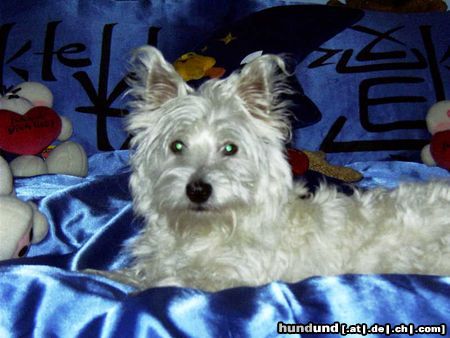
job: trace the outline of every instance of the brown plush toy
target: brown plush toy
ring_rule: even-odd
[[[362,179],[363,175],[357,171],[347,167],[333,165],[326,161],[326,153],[319,151],[315,151],[315,152],[290,148],[288,148],[287,152],[289,163],[291,164],[293,175],[304,175],[308,170],[320,173],[328,177],[333,178],[348,183],[356,182]]]
[[[344,5],[340,0],[331,0],[326,4],[336,6],[344,6],[352,8],[381,11],[394,12],[442,12],[447,10],[447,4],[442,0],[346,0]]]

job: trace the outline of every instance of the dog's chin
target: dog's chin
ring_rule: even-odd
[[[208,236],[210,232],[219,229],[216,225],[218,219],[222,219],[223,217],[221,209],[210,204],[201,204],[191,203],[187,205],[169,210],[165,210],[165,215],[168,221],[168,225],[174,228],[177,233],[183,236],[194,236],[201,237]]]
[[[232,203],[209,203],[211,202],[204,203],[191,203],[193,202],[175,206],[172,208],[167,208],[158,210],[159,214],[164,215],[170,220],[175,223],[184,223],[185,220],[193,221],[202,223],[205,222],[213,222],[218,219],[227,218],[233,215],[237,212],[249,213],[249,205],[244,203],[237,203],[235,201]]]
[[[199,204],[197,203],[191,203],[184,207],[184,211],[195,216],[196,215],[199,217],[217,217],[223,214],[227,214],[235,212],[244,212],[248,213],[248,208],[254,208],[254,204],[249,203],[245,203],[242,201],[236,200],[220,203],[216,203],[208,202]]]
[[[194,205],[196,206],[192,206],[188,209],[192,212],[197,213],[202,213],[210,211],[210,208],[206,207],[202,205]]]
[[[208,214],[220,212],[220,210],[219,209],[207,204],[193,204],[188,206],[187,211],[192,214],[197,215],[200,217],[210,215]]]
[[[201,204],[191,203],[189,204],[181,205],[168,209],[158,209],[159,214],[164,215],[170,219],[178,219],[178,220],[186,218],[191,219],[205,219],[211,217],[216,217],[223,211],[219,207],[208,204]]]

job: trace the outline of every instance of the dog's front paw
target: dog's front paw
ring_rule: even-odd
[[[167,277],[165,278],[152,283],[152,286],[155,287],[186,287],[186,283],[182,280],[176,277]]]

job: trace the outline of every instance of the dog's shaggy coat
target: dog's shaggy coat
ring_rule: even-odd
[[[450,188],[448,182],[403,185],[392,191],[380,189],[364,192],[356,190],[351,197],[340,193],[333,188],[323,184],[311,197],[302,182],[294,182],[285,154],[285,141],[291,136],[286,103],[281,96],[290,89],[285,85],[286,76],[283,62],[279,57],[268,55],[256,59],[225,79],[208,81],[196,90],[188,86],[155,48],[144,47],[136,51],[132,60],[131,94],[133,98],[127,128],[133,136],[132,174],[130,184],[136,213],[144,218],[146,225],[130,248],[134,261],[124,275],[142,287],[173,285],[215,290],[244,285],[256,286],[276,280],[294,282],[310,276],[349,273],[397,273],[450,274]]]

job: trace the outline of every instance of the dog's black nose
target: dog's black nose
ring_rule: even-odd
[[[190,183],[186,186],[186,193],[188,197],[192,202],[197,203],[202,203],[206,202],[211,195],[212,191],[212,187],[211,185],[200,180],[198,181],[194,181]]]

